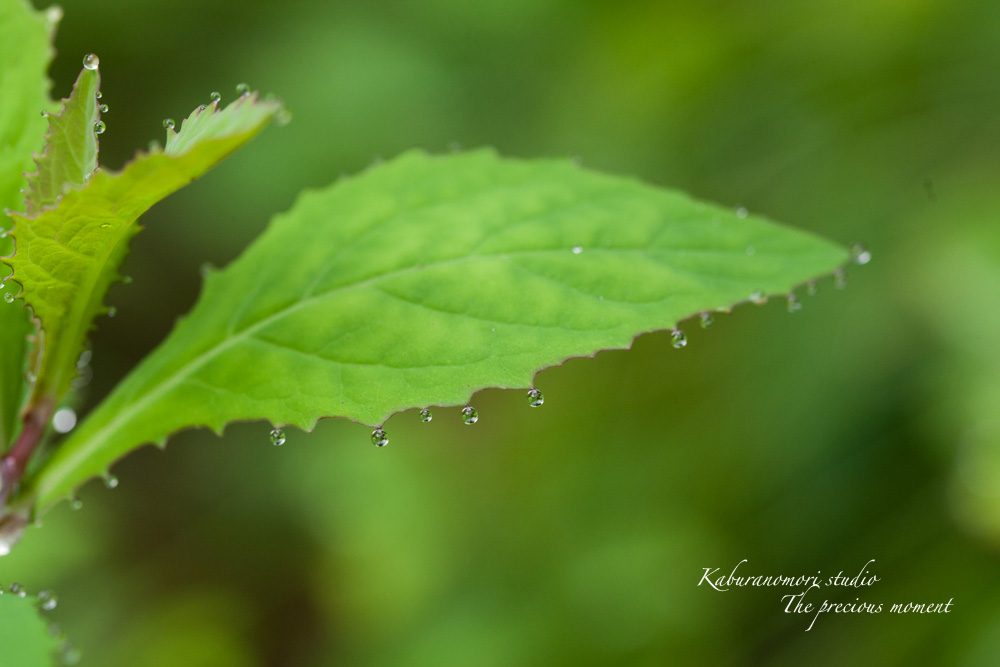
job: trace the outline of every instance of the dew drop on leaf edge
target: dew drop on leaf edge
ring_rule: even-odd
[[[39,592],[37,596],[40,608],[45,611],[50,611],[56,608],[58,601],[54,594],[47,590],[43,590]]]
[[[98,56],[94,53],[90,53],[85,56],[83,60],[83,66],[88,70],[94,70],[98,69],[100,60]]]
[[[430,410],[426,408],[421,409],[419,413],[421,422],[425,422],[424,423],[432,421],[433,416]]]
[[[24,588],[20,583],[15,582],[10,585],[8,589],[10,593],[18,597],[22,598],[26,597],[26,592]]]
[[[14,300],[14,296],[11,292],[6,292],[3,297],[5,302],[9,304],[13,302]]]
[[[241,96],[248,95],[250,91],[250,86],[246,83],[241,83],[236,86],[236,93]]]
[[[682,330],[678,329],[671,330],[671,340],[672,346],[676,349],[681,349],[687,345],[687,340],[686,336]]]
[[[105,487],[109,489],[113,489],[117,487],[119,483],[118,477],[109,474],[104,477],[104,483]]]
[[[106,104],[101,104],[99,108],[100,108],[101,113],[108,113],[109,109],[108,105]]]
[[[864,244],[859,243],[851,244],[850,253],[851,260],[854,264],[861,265],[868,264],[871,260],[871,253]]]
[[[379,428],[373,431],[371,435],[371,440],[373,445],[377,447],[383,447],[387,445],[389,441],[388,437],[386,433],[383,429]]]
[[[216,91],[212,91],[210,95],[211,100],[217,102],[221,100],[221,93]]]
[[[700,324],[702,328],[707,328],[711,326],[714,321],[712,315],[708,312],[702,312],[700,315]]]
[[[95,134],[101,134],[105,132],[106,128],[106,124],[102,121],[99,120],[95,122],[93,127]]]
[[[284,432],[280,429],[273,429],[269,435],[271,444],[275,446],[279,446],[283,445],[286,441],[286,437]]]
[[[787,311],[790,313],[794,313],[800,311],[803,306],[794,293],[788,295],[786,302],[787,306]]]
[[[528,402],[530,407],[539,407],[544,404],[544,395],[538,389],[532,388],[527,392],[527,396]]]
[[[168,129],[172,129],[175,127],[175,123],[173,119],[171,118],[168,118],[164,119],[162,124],[164,128]]]
[[[466,405],[461,412],[463,423],[467,425],[475,424],[479,418],[477,410],[474,407]]]

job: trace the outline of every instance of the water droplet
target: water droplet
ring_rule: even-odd
[[[13,293],[9,292],[6,292],[3,297],[5,302],[9,304],[13,302],[15,297],[14,297]]]
[[[843,269],[838,268],[834,273],[834,284],[837,289],[843,289],[847,286],[848,282],[848,277],[846,273]]]
[[[420,410],[420,418],[422,422],[429,422],[433,420],[433,416],[430,410],[426,408]]]
[[[26,597],[26,592],[21,584],[15,582],[10,585],[8,591],[18,597],[22,598]]]
[[[205,111],[207,107],[206,105],[202,104],[203,105],[199,105],[198,110],[200,112]]]
[[[702,328],[707,328],[711,326],[714,322],[712,315],[708,312],[702,312],[700,315],[700,324]]]
[[[101,99],[102,97],[102,92],[98,91],[95,95],[96,99]]]
[[[107,489],[113,489],[117,487],[119,483],[118,478],[113,475],[109,474],[104,477],[104,483]]]
[[[467,425],[475,424],[478,420],[478,413],[474,407],[466,405],[461,412],[463,422]]]
[[[48,113],[46,110],[41,110],[41,115],[43,118],[47,118],[49,114]]]
[[[863,265],[868,264],[871,260],[871,253],[864,244],[856,243],[850,247],[850,254],[852,262],[859,265]]]
[[[544,404],[544,397],[541,391],[533,388],[527,392],[528,403],[530,407],[538,407]]]
[[[212,91],[210,95],[211,100],[217,102],[221,100],[221,93],[216,91]]]
[[[102,113],[108,113],[109,109],[108,105],[106,104],[101,104],[99,108]]]
[[[82,501],[78,498],[73,497],[70,501],[70,507],[75,511],[80,510],[83,506]]]
[[[736,211],[737,216],[741,219],[744,219],[748,217],[748,210],[744,207],[739,207]]]
[[[113,306],[108,309],[107,313],[107,317],[112,318],[116,317],[117,311],[116,307]]]
[[[5,238],[6,238],[8,234],[8,230],[5,228],[0,228],[0,239]]]
[[[106,124],[102,121],[99,120],[94,123],[93,129],[96,134],[102,134],[106,129]]]
[[[577,245],[572,248],[573,255],[574,254],[580,255],[583,251],[583,247],[579,245]]]
[[[788,295],[786,302],[787,304],[787,309],[789,313],[794,313],[800,311],[803,306],[794,293]]]
[[[167,118],[163,120],[163,127],[167,129],[172,129],[175,127],[175,123],[173,119],[171,118]]]
[[[683,331],[679,329],[675,329],[671,331],[671,340],[672,346],[676,349],[684,348],[687,344],[687,340],[686,336]]]
[[[241,83],[236,86],[236,93],[241,96],[249,95],[250,89],[249,85],[246,83]]]
[[[270,440],[273,446],[279,446],[283,445],[286,441],[286,437],[284,432],[280,429],[273,429],[270,433]]]
[[[38,599],[40,608],[45,611],[50,611],[56,608],[57,604],[57,597],[49,591],[43,590],[38,593]]]
[[[45,10],[46,20],[51,24],[58,23],[62,19],[63,15],[63,11],[60,7],[56,5],[52,5]]]
[[[751,302],[757,305],[762,305],[766,304],[768,299],[762,290],[757,290],[751,294],[749,298]]]
[[[83,65],[86,69],[91,70],[96,70],[99,65],[99,57],[95,54],[91,53],[86,55],[83,60]]]
[[[65,407],[57,410],[52,419],[53,428],[58,433],[68,433],[74,428],[77,422],[77,416],[75,412],[72,408]]]
[[[386,433],[383,429],[379,428],[373,431],[371,435],[371,440],[374,446],[379,447],[383,447],[387,445],[389,441],[388,437]]]
[[[817,292],[817,285],[815,280],[809,280],[806,284],[807,294],[811,296],[815,295]]]

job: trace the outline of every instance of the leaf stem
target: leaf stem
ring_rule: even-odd
[[[23,475],[30,459],[45,432],[46,427],[52,414],[53,404],[51,400],[44,399],[24,414],[22,421],[22,429],[18,438],[12,447],[0,461],[0,514]]]

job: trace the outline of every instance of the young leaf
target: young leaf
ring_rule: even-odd
[[[59,638],[49,631],[45,619],[40,615],[37,597],[20,597],[14,594],[0,595],[0,664],[21,667],[51,667],[62,642]]]
[[[83,185],[97,167],[98,144],[95,126],[99,121],[100,113],[97,96],[100,84],[99,70],[86,68],[81,71],[69,98],[65,99],[59,114],[48,114],[49,130],[46,140],[44,153],[36,158],[37,170],[28,176],[29,186],[26,201],[26,210],[29,215],[37,214],[45,206],[55,204],[60,196],[69,188]]]
[[[743,302],[753,293],[786,293],[805,279],[832,271],[847,259],[846,250],[819,238],[631,180],[585,171],[565,161],[510,161],[485,151],[435,158],[415,151],[326,190],[306,193],[226,270],[209,275],[200,301],[160,347],[138,366],[55,453],[33,481],[36,500],[43,505],[57,499],[134,447],[164,440],[180,428],[204,425],[220,431],[228,421],[263,418],[308,429],[322,416],[341,416],[374,426],[407,407],[462,404],[484,387],[528,387],[537,370],[608,348],[627,348],[639,333],[672,327],[686,316]]]
[[[128,242],[140,229],[135,220],[155,203],[189,183],[259,132],[282,107],[277,101],[260,101],[256,94],[246,95],[219,111],[214,101],[208,108],[196,110],[177,134],[170,128],[166,148],[139,156],[118,173],[97,170],[84,187],[66,192],[57,207],[31,215],[14,214],[16,254],[5,260],[14,270],[13,278],[23,285],[22,299],[31,306],[45,334],[46,348],[40,362],[34,397],[53,399],[64,394],[75,374],[77,361],[93,319],[105,309],[102,302],[107,289],[118,277],[118,269],[127,253]]]
[[[0,70],[2,82],[2,100],[0,104],[0,209],[5,212],[0,219],[0,257],[13,253],[13,240],[5,233],[13,224],[6,216],[6,209],[20,209],[24,198],[20,191],[25,184],[24,173],[32,167],[31,153],[42,148],[46,125],[39,113],[53,108],[48,96],[49,83],[45,73],[53,54],[50,41],[60,14],[57,10],[37,13],[25,0],[0,0]],[[13,440],[23,395],[24,375],[24,361],[27,349],[26,338],[32,329],[28,311],[0,300],[0,452],[5,451]],[[6,284],[0,291],[0,296],[17,291],[14,285]],[[0,267],[0,284],[5,283],[9,270]]]

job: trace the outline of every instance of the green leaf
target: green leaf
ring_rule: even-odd
[[[45,73],[54,52],[50,44],[60,13],[54,10],[50,12],[36,12],[25,0],[0,0],[0,89],[2,96],[0,103],[0,210],[20,209],[24,198],[20,191],[25,185],[24,172],[32,167],[32,151],[40,150],[43,144],[46,125],[39,113],[53,109],[48,95],[49,83]],[[0,301],[0,452],[5,451],[14,438],[24,391],[24,362],[27,351],[27,337],[32,330],[28,310]],[[13,253],[13,240],[5,233],[12,225],[4,213],[0,223],[0,257]],[[4,283],[10,271],[0,268],[0,283]],[[0,296],[13,290],[13,285],[6,285],[7,290],[0,288]]]
[[[256,94],[243,96],[221,111],[214,101],[208,108],[197,109],[177,133],[168,129],[167,149],[140,155],[119,173],[96,170],[83,188],[66,192],[57,207],[32,215],[13,214],[16,255],[5,260],[14,270],[13,277],[23,285],[22,296],[41,323],[47,345],[38,367],[34,397],[56,400],[66,392],[76,372],[76,363],[95,316],[106,311],[102,299],[112,283],[119,279],[118,270],[127,253],[129,241],[140,229],[136,219],[154,204],[195,179],[259,132],[282,107],[278,101],[260,101]]]
[[[846,250],[819,238],[631,180],[584,171],[563,160],[529,162],[499,159],[489,150],[435,158],[416,151],[328,189],[304,194],[291,211],[276,218],[265,233],[223,272],[209,274],[201,300],[163,343],[122,382],[48,462],[34,481],[39,503],[54,501],[140,443],[165,441],[170,433],[196,425],[221,430],[228,421],[260,418],[310,429],[321,416],[338,416],[377,426],[394,413],[413,407],[465,404],[478,389],[529,387],[537,370],[605,349],[627,348],[640,333],[674,327],[682,318],[744,302],[754,291],[782,295],[804,280],[831,271],[847,259]]]
[[[51,667],[62,644],[61,640],[47,629],[48,623],[40,614],[37,597],[22,597],[12,594],[0,595],[0,664],[21,667]]]
[[[65,99],[59,113],[48,115],[49,131],[46,140],[44,153],[36,158],[37,170],[28,176],[29,186],[26,201],[27,214],[37,214],[45,206],[54,204],[69,188],[83,186],[97,167],[98,143],[95,125],[101,116],[97,96],[100,85],[100,76],[97,69],[91,70],[86,68],[81,71],[69,98]]]
[[[58,18],[58,13],[35,12],[25,0],[0,0],[0,90],[2,94],[0,106],[0,208],[19,208],[24,198],[19,191],[24,185],[23,173],[32,168],[32,152],[42,148],[46,125],[39,112],[53,110],[48,94],[50,84],[45,74],[54,53],[50,44]]]

